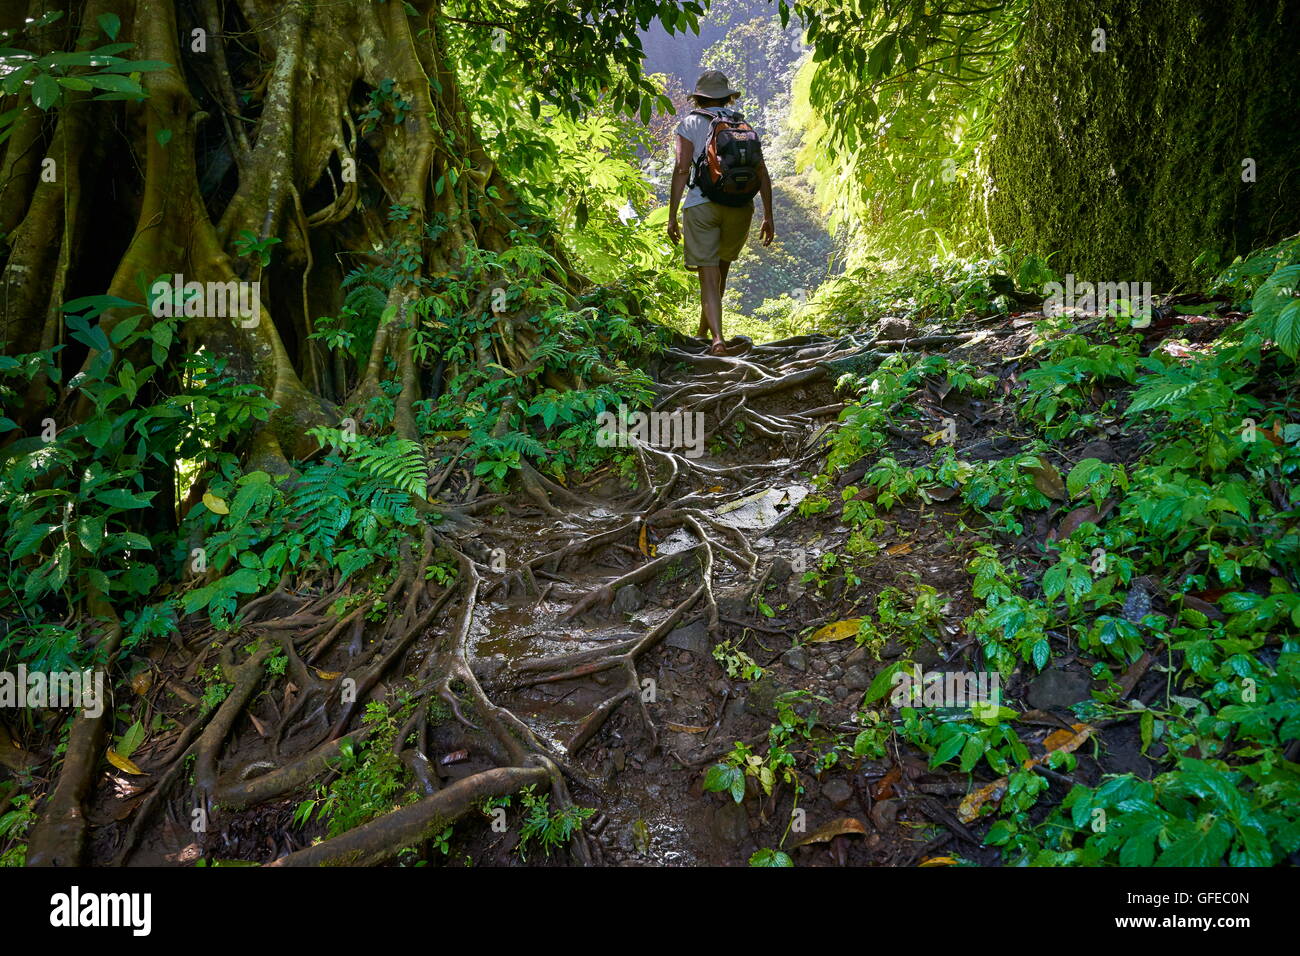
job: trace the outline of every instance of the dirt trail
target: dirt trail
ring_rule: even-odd
[[[890,799],[900,765],[921,789],[926,777],[901,758],[823,764],[825,754],[850,733],[871,672],[885,666],[851,642],[794,646],[807,627],[843,617],[846,593],[810,593],[798,572],[843,543],[845,529],[796,515],[824,463],[826,435],[842,406],[833,389],[839,374],[872,366],[888,351],[913,345],[812,336],[755,346],[737,357],[709,357],[691,340],[680,340],[659,361],[655,424],[669,428],[669,437],[629,442],[637,467],[634,481],[608,470],[567,489],[525,466],[521,494],[487,499],[485,508],[427,527],[385,593],[386,617],[362,617],[371,600],[355,594],[341,617],[328,610],[349,592],[326,580],[266,595],[249,605],[235,643],[201,625],[152,662],[175,729],[151,739],[138,755],[145,777],[110,776],[89,809],[93,863],[187,865],[203,858],[297,865],[382,862],[457,820],[451,862],[517,866],[521,813],[516,801],[506,827],[489,826],[482,800],[549,781],[553,808],[574,804],[596,811],[569,848],[526,860],[614,865],[745,864],[756,849],[792,846],[825,824],[852,819],[862,840],[831,839],[799,852],[798,863],[909,863],[950,839],[950,816],[928,796],[965,788],[945,779],[907,795],[916,805]],[[366,739],[358,721],[365,701],[411,699],[424,699],[390,738],[419,789],[401,808],[328,840],[319,813],[305,825],[294,817],[301,800],[320,797],[345,741]],[[783,707],[808,725],[787,740],[789,778],[742,801],[702,790],[706,770],[740,741],[768,755],[769,731]],[[920,531],[927,553],[876,561],[860,572],[876,589],[915,569],[956,593],[963,575],[938,520]],[[196,710],[199,676],[213,672],[217,656],[232,684],[219,708]],[[459,573],[443,584],[420,574],[436,554],[458,563]],[[265,686],[265,664],[276,643],[289,660],[286,678]],[[234,648],[261,648],[245,661]]]
[[[771,699],[756,701],[744,681],[728,679],[711,652],[719,641],[743,642],[768,665],[804,626],[799,620],[767,620],[756,609],[760,589],[789,583],[792,555],[780,544],[780,531],[811,486],[808,476],[826,426],[842,406],[833,398],[831,362],[863,351],[852,341],[810,337],[751,348],[739,357],[717,358],[679,348],[669,352],[655,413],[701,416],[704,440],[689,448],[638,446],[641,491],[628,498],[611,479],[577,490],[563,516],[487,516],[477,538],[506,570],[485,591],[471,636],[473,667],[491,698],[521,718],[589,783],[573,790],[576,801],[600,811],[589,825],[596,861],[679,865],[701,863],[743,864],[756,845],[743,808],[701,791],[702,768],[739,739],[761,738],[770,721]]]

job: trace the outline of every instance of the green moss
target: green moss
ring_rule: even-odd
[[[1294,135],[1295,104],[1300,91],[1300,63],[1290,45],[1300,29],[1300,4],[1231,0],[1211,4],[1188,0],[1041,0],[1030,11],[990,146],[990,225],[995,241],[1042,254],[1057,252],[1053,268],[1088,279],[1151,281],[1161,287],[1190,278],[1195,257],[1209,248],[1228,259],[1300,229],[1300,139]],[[1256,183],[1242,183],[1242,160],[1255,159]],[[1094,29],[1105,29],[1106,52],[1093,52]]]

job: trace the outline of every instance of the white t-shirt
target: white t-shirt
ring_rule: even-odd
[[[676,129],[676,134],[689,140],[693,146],[692,161],[697,160],[706,148],[711,125],[711,121],[700,115],[690,114],[681,120]],[[698,186],[691,186],[682,205],[683,209],[710,201],[701,192]],[[725,113],[734,118],[743,119],[743,115],[736,111],[725,107],[702,107],[703,111],[716,115]]]

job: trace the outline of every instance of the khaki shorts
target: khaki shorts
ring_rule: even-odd
[[[701,266],[717,266],[721,262],[733,262],[738,258],[748,236],[754,209],[753,203],[740,207],[731,207],[712,202],[706,202],[685,208],[683,215],[683,227],[685,264],[688,269],[697,269]]]

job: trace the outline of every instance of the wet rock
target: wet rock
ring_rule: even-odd
[[[1152,611],[1151,589],[1147,579],[1143,576],[1133,580],[1132,585],[1126,597],[1121,613],[1123,618],[1132,623],[1139,623],[1144,616]]]
[[[1105,440],[1100,440],[1087,443],[1076,451],[1075,454],[1079,460],[1094,458],[1107,463],[1118,463],[1120,459],[1111,443]]]
[[[1009,457],[1020,449],[1022,443],[1009,438],[1000,436],[993,439],[980,442],[964,451],[962,457],[968,460],[983,461],[991,461]]]
[[[719,596],[717,603],[719,614],[724,617],[738,618],[743,617],[751,611],[746,602],[747,595],[743,593],[738,595]]]
[[[823,676],[829,680],[838,680],[842,677],[844,672],[842,667],[837,664],[829,666],[826,670]]]
[[[896,638],[889,638],[885,643],[880,653],[882,660],[894,660],[902,657],[906,649]]]
[[[743,716],[746,712],[746,697],[737,697],[732,699],[727,703],[726,710],[726,714],[731,717],[736,718]]]
[[[911,659],[924,670],[937,669],[943,662],[943,656],[938,646],[927,641],[923,641],[912,651]]]
[[[787,692],[791,689],[789,685],[777,681],[769,677],[765,677],[751,684],[745,707],[746,713],[757,716],[776,717],[775,699],[782,694]]]
[[[900,317],[889,316],[882,319],[877,326],[877,338],[882,341],[890,341],[914,337],[918,334],[916,327],[906,320]]]
[[[844,673],[844,685],[850,690],[864,691],[871,686],[872,676],[865,666],[859,664],[849,667]]]
[[[1056,708],[1064,708],[1089,698],[1090,678],[1086,673],[1049,668],[1033,680],[1029,686],[1027,695],[1029,703],[1033,708],[1045,710]]]
[[[901,801],[897,799],[887,799],[874,804],[870,814],[873,823],[877,830],[887,830],[895,824]]]
[[[866,648],[861,646],[855,646],[844,659],[845,666],[851,667],[855,665],[865,664],[868,658],[868,652]]]
[[[712,835],[720,844],[737,844],[748,839],[750,834],[748,817],[742,805],[728,799],[727,802],[715,808],[713,812],[710,827]]]
[[[846,699],[849,695],[849,689],[842,684],[835,686],[833,693],[835,697],[840,700]]]
[[[789,579],[793,572],[793,567],[791,562],[783,555],[777,555],[772,562],[772,569],[768,579],[769,583],[779,585]]]
[[[803,647],[795,647],[786,651],[781,657],[782,662],[791,669],[802,673],[807,671],[809,664],[807,652]]]
[[[1140,752],[1141,743],[1140,736],[1131,729],[1108,735],[1100,763],[1104,773],[1123,774],[1130,773],[1147,780],[1151,779],[1156,765]]]
[[[615,614],[624,615],[631,614],[645,606],[646,600],[639,588],[633,583],[622,587],[616,592],[612,605],[612,610]]]
[[[609,751],[609,755],[614,768],[618,772],[624,771],[626,764],[626,756],[625,751],[621,748],[614,748]]]
[[[822,796],[838,808],[843,808],[849,803],[853,796],[853,790],[849,783],[838,777],[827,782],[821,789]]]
[[[711,649],[706,624],[702,621],[697,621],[687,626],[677,628],[670,633],[665,640],[667,647],[688,651],[702,657],[710,656]]]

